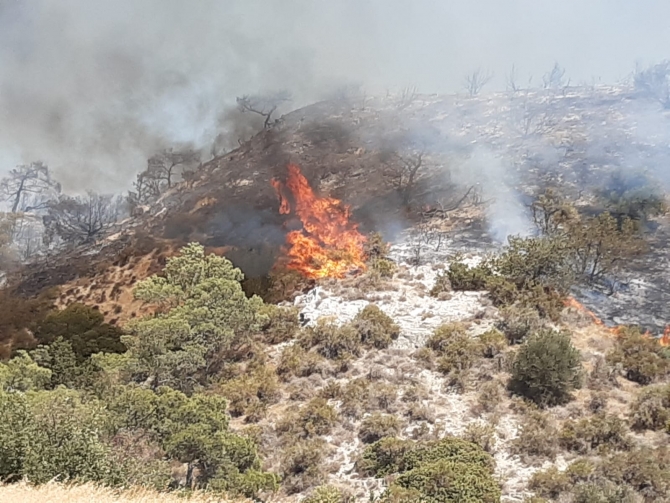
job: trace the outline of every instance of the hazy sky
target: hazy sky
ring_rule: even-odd
[[[531,74],[537,83],[556,61],[564,67],[573,83],[590,82],[594,78],[613,83],[628,76],[638,62],[653,63],[670,57],[670,0],[120,0],[0,0],[0,173],[20,162],[42,159],[55,168],[66,188],[108,190],[127,188],[151,151],[173,142],[191,141],[204,146],[216,135],[221,116],[238,95],[286,88],[294,94],[294,106],[309,103],[345,83],[360,83],[370,94],[415,85],[422,92],[459,92],[465,74],[479,67],[495,72],[496,79],[490,88],[504,88],[504,78],[513,63],[525,81]]]

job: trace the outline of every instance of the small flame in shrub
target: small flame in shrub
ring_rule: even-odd
[[[280,214],[295,214],[302,222],[302,229],[289,232],[287,236],[287,268],[299,271],[303,276],[313,279],[327,277],[340,278],[353,271],[365,269],[365,259],[364,244],[367,238],[357,231],[357,224],[351,221],[350,207],[344,204],[340,200],[316,195],[297,165],[291,163],[288,167],[288,176],[285,184],[276,179],[270,180],[280,199]]]

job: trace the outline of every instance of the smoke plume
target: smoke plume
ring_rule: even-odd
[[[496,75],[490,89],[504,88],[505,75],[514,63],[523,81],[532,76],[536,84],[557,60],[576,84],[597,77],[608,83],[627,76],[636,60],[655,61],[668,56],[661,52],[670,45],[669,4],[661,0],[608,0],[548,2],[483,0],[467,2],[460,0],[343,0],[336,2],[301,0],[199,0],[193,3],[182,0],[0,0],[0,161],[4,172],[16,163],[43,160],[53,167],[67,190],[127,188],[150,154],[167,145],[188,144],[207,149],[220,134],[245,132],[244,117],[230,117],[236,96],[287,89],[295,98],[290,106],[297,107],[319,98],[350,82],[361,83],[371,94],[415,84],[422,92],[458,92],[466,73],[481,67]]]

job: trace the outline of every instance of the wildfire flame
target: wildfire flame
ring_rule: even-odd
[[[568,297],[564,303],[566,307],[572,307],[587,315],[592,319],[593,323],[600,326],[604,326],[603,321],[596,315],[573,297]],[[660,345],[666,347],[670,346],[670,325],[665,327],[663,335],[657,339]],[[616,326],[614,327],[608,327],[608,330],[615,335],[620,335],[621,330],[621,326]],[[651,338],[653,336],[651,332],[647,330],[644,335]]]
[[[364,244],[367,238],[357,231],[357,224],[350,220],[351,215],[350,208],[337,199],[317,196],[296,164],[289,164],[288,169],[288,176],[285,184],[276,179],[270,180],[280,199],[280,214],[295,214],[302,222],[302,229],[289,232],[287,236],[287,267],[298,271],[306,277],[315,279],[326,277],[341,278],[353,270],[365,270]]]

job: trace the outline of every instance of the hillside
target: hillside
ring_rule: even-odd
[[[650,214],[626,235],[626,213],[607,227],[611,267],[591,283],[563,277],[574,262],[553,263],[571,242],[546,250],[532,240],[521,242],[521,253],[503,242],[508,235],[532,236],[534,225],[528,209],[548,189],[559,192],[566,220],[556,220],[559,238],[574,239],[566,229],[581,229],[580,242],[588,242],[590,229],[617,194],[651,197],[670,155],[667,138],[668,111],[623,87],[584,87],[467,97],[406,94],[381,98],[346,96],[291,112],[232,152],[205,163],[195,175],[162,196],[158,203],[124,222],[120,231],[93,245],[77,248],[24,268],[10,283],[10,292],[27,298],[56,286],[55,303],[60,310],[77,302],[96,308],[110,326],[130,331],[129,352],[99,360],[91,381],[66,387],[104,397],[116,414],[135,387],[151,393],[160,382],[186,394],[169,403],[200,411],[208,429],[214,421],[239,443],[225,444],[233,453],[246,439],[258,450],[258,460],[221,462],[216,475],[208,474],[204,454],[191,455],[167,428],[143,422],[140,407],[114,430],[114,446],[149,464],[169,459],[172,478],[182,484],[193,475],[268,501],[303,501],[319,486],[332,486],[330,495],[305,501],[419,501],[416,494],[441,476],[478,489],[472,501],[665,501],[670,495],[666,451],[670,365],[667,350],[656,340],[670,323],[668,272],[670,221],[662,212]],[[285,267],[289,232],[303,232],[310,219],[298,214],[299,196],[285,193],[292,186],[288,165],[296,165],[318,197],[349,217],[336,199],[351,207],[349,227],[367,238],[366,265],[336,277],[310,277]],[[188,286],[173,300],[171,289],[135,296],[137,285],[170,264],[190,241],[203,244],[205,252],[226,257],[245,273],[244,290],[280,307],[259,306],[237,295],[237,277],[224,266],[195,261],[204,270],[224,271],[227,283],[190,297]],[[206,312],[170,321],[200,326],[209,315],[218,321],[191,340],[174,325],[150,325],[152,312],[167,316],[190,299]],[[514,388],[526,350],[539,359],[551,382],[534,396],[530,384]],[[223,329],[221,319],[242,326],[232,346],[206,346]],[[227,399],[230,422],[201,411],[198,400]],[[45,497],[22,486],[2,486],[0,490],[20,502]],[[645,243],[647,250],[618,256],[618,246]],[[262,324],[249,323],[245,316],[269,316]],[[178,341],[159,339],[172,329]],[[158,378],[165,365],[171,369],[164,381]],[[137,370],[144,358],[151,362],[149,369]],[[217,305],[227,295],[237,304]],[[279,212],[285,197],[292,211]],[[132,481],[145,482],[134,468]],[[144,320],[146,332],[131,323]],[[166,359],[146,357],[156,350]]]

